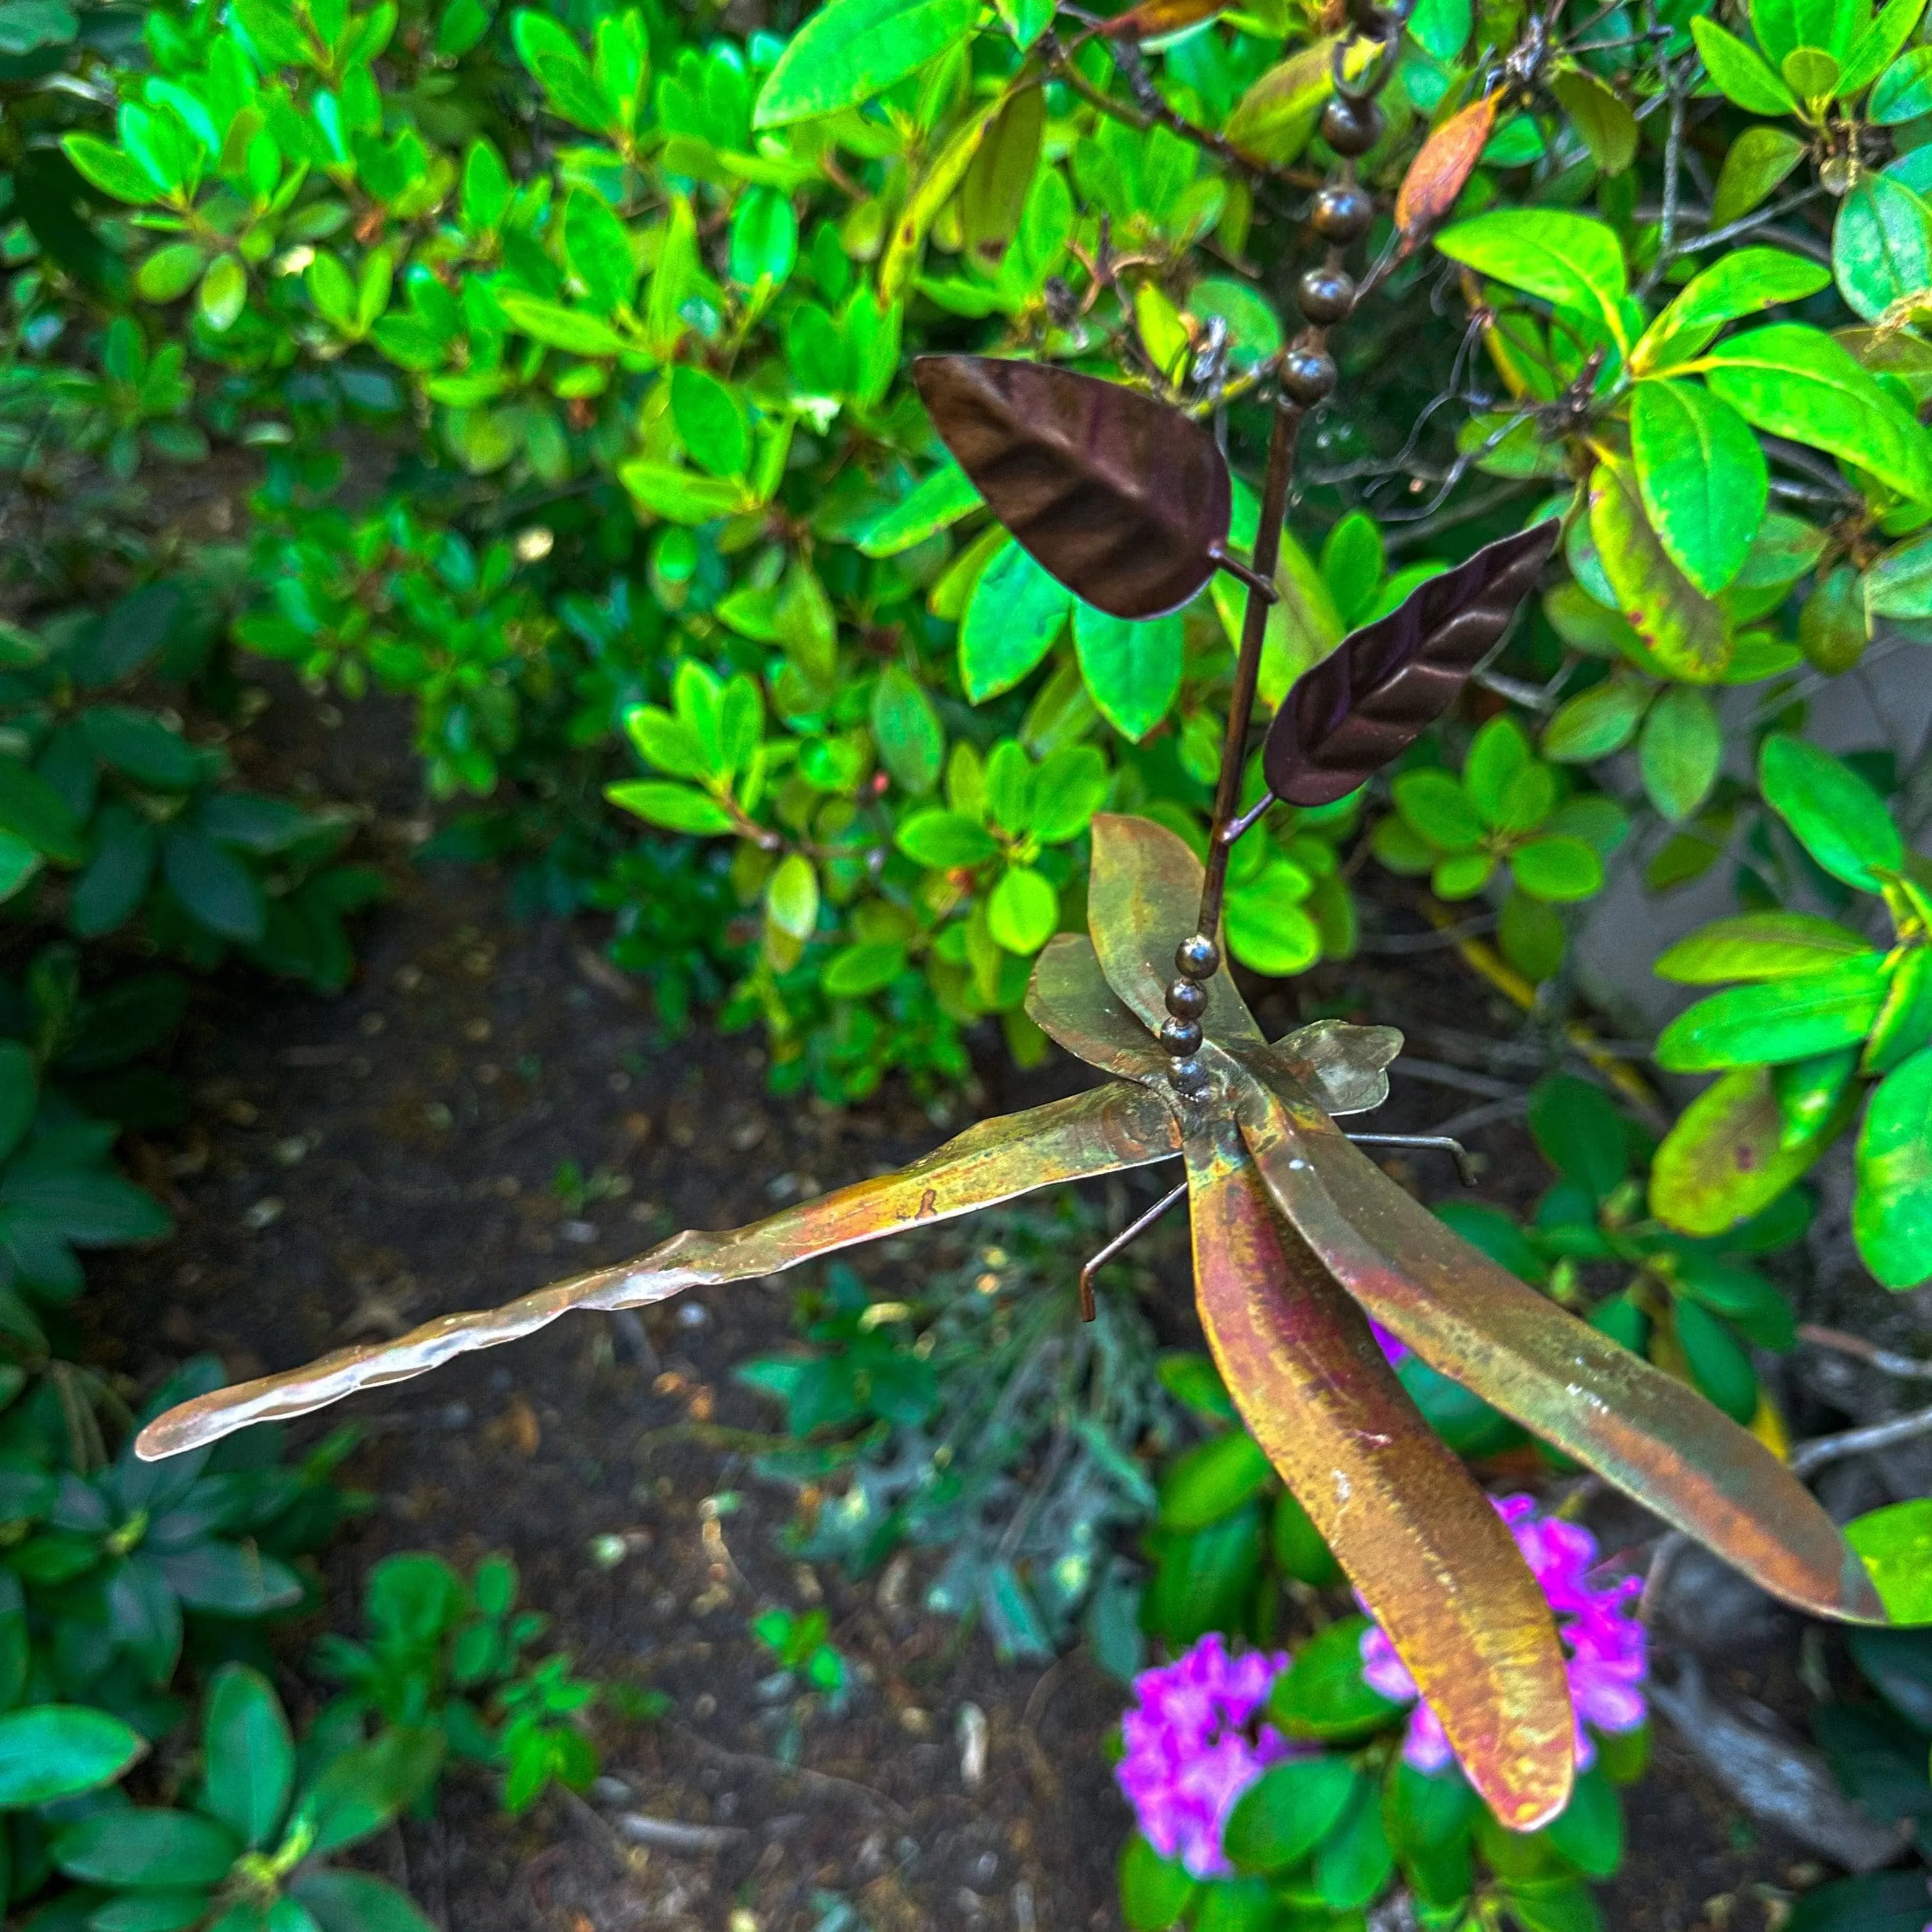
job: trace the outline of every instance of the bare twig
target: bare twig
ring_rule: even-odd
[[[1800,1341],[1841,1353],[1858,1356],[1883,1372],[1900,1377],[1932,1379],[1932,1362],[1886,1350],[1864,1337],[1846,1331],[1813,1324],[1800,1324],[1796,1333]]]
[[[1886,1448],[1932,1433],[1932,1406],[1888,1420],[1810,1440],[1798,1446],[1790,1459],[1793,1472],[1804,1477],[1827,1463],[1852,1456]]]

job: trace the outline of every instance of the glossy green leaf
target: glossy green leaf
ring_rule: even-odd
[[[1657,1043],[1658,1063],[1668,1071],[1688,1072],[1792,1060],[1862,1041],[1876,1017],[1885,992],[1886,979],[1875,964],[1852,961],[1816,974],[1738,987],[1698,1002],[1666,1026]]]
[[[897,784],[913,796],[923,796],[933,790],[939,778],[945,751],[944,731],[926,691],[902,665],[894,664],[882,672],[874,689],[870,712],[871,726],[880,761]]]
[[[1032,955],[1052,937],[1058,924],[1058,897],[1054,888],[1040,872],[1029,867],[1011,866],[995,884],[987,904],[988,928],[996,942],[1009,952],[1023,956]]]
[[[1879,322],[1896,304],[1924,293],[1932,284],[1932,207],[1904,184],[1886,173],[1864,173],[1839,206],[1833,234],[1833,266],[1838,288],[1849,306],[1868,321]]]
[[[1697,591],[1714,596],[1737,576],[1762,521],[1768,504],[1768,470],[1757,438],[1739,415],[1698,385],[1652,380],[1636,386],[1630,416],[1633,462],[1646,515],[1672,561]]]
[[[694,461],[716,478],[742,478],[748,469],[751,452],[750,426],[744,406],[732,387],[701,369],[681,363],[670,373],[671,412],[680,440]]]
[[[954,45],[968,33],[978,13],[978,0],[834,0],[809,16],[790,40],[760,91],[752,118],[756,128],[770,128],[835,112],[878,94]]]
[[[700,836],[716,836],[733,832],[736,822],[723,806],[688,786],[653,781],[628,781],[607,786],[604,795],[613,802],[649,822],[670,830]]]
[[[382,1880],[365,1873],[308,1868],[299,1872],[290,1887],[291,1897],[308,1912],[321,1932],[435,1932],[435,1929],[406,1895]],[[282,1928],[271,1927],[268,1932],[282,1932]]]
[[[1623,1183],[1630,1168],[1628,1142],[1623,1118],[1609,1096],[1600,1088],[1571,1075],[1555,1075],[1543,1080],[1531,1091],[1528,1124],[1540,1150],[1559,1174],[1582,1186],[1594,1201],[1602,1202]]]
[[[1364,1908],[1380,1893],[1392,1872],[1393,1858],[1386,1832],[1380,1793],[1372,1780],[1358,1778],[1348,1795],[1340,1820],[1316,1850],[1313,1874],[1316,1890],[1326,1905],[1340,1912]]]
[[[1796,1344],[1795,1323],[1790,1306],[1780,1291],[1765,1276],[1742,1263],[1719,1259],[1707,1254],[1692,1253],[1679,1257],[1676,1280],[1680,1293],[1723,1318],[1754,1346],[1778,1352],[1788,1352]]]
[[[1366,1617],[1351,1616],[1328,1624],[1294,1652],[1292,1668],[1275,1682],[1267,1706],[1270,1718],[1288,1736],[1344,1741],[1384,1726],[1402,1708],[1366,1684],[1362,1676],[1361,1640],[1370,1624]]]
[[[259,1848],[271,1841],[281,1823],[292,1792],[295,1766],[294,1747],[280,1703],[266,1678],[248,1666],[231,1663],[218,1672],[210,1688],[205,1725],[204,1805],[249,1848]]]
[[[1709,683],[1720,678],[1730,659],[1732,645],[1729,626],[1720,607],[1697,590],[1677,566],[1651,522],[1633,466],[1621,459],[1604,457],[1593,470],[1590,487],[1589,531],[1620,609],[1657,664],[1674,677],[1690,682]]]
[[[1590,763],[1614,754],[1630,742],[1651,700],[1650,689],[1636,679],[1612,676],[1567,700],[1555,711],[1544,732],[1540,752],[1545,758],[1557,763]]]
[[[1846,1539],[1864,1563],[1892,1619],[1900,1624],[1932,1624],[1932,1498],[1918,1497],[1877,1509],[1853,1519],[1844,1526]]]
[[[225,1879],[243,1846],[236,1834],[218,1820],[188,1811],[134,1808],[101,1812],[67,1828],[55,1841],[51,1851],[57,1865],[70,1876],[103,1884],[145,1888],[212,1886]]]
[[[993,856],[998,848],[993,837],[976,819],[952,812],[932,809],[920,812],[901,821],[896,840],[901,850],[921,864],[942,870],[974,866]]]
[[[1748,1424],[1757,1410],[1759,1396],[1756,1378],[1747,1352],[1727,1325],[1698,1302],[1679,1299],[1674,1309],[1676,1332],[1695,1386],[1716,1407],[1740,1424]]]
[[[1759,206],[1790,174],[1806,155],[1806,143],[1784,128],[1759,125],[1742,130],[1726,152],[1712,197],[1711,224],[1713,230],[1730,225]]]
[[[1853,1208],[1853,1228],[1861,1257],[1875,1276],[1886,1286],[1898,1291],[1918,1286],[1932,1276],[1932,1048],[1921,1050],[1888,1074],[1872,1094],[1856,1147],[1858,1191]]]
[[[904,498],[869,526],[858,546],[865,555],[879,557],[896,555],[920,543],[961,519],[982,503],[980,492],[956,464],[949,458],[916,485]]]
[[[17,1810],[47,1804],[95,1790],[118,1778],[148,1748],[138,1732],[105,1711],[82,1706],[46,1703],[0,1713],[0,1809]]]
[[[1615,231],[1605,223],[1565,210],[1530,208],[1497,210],[1456,224],[1438,236],[1436,245],[1442,254],[1491,278],[1597,320],[1610,341],[1620,341],[1624,328],[1621,307],[1628,286],[1622,248]]]
[[[1103,717],[1128,740],[1141,741],[1167,715],[1179,692],[1184,657],[1184,623],[1180,613],[1146,622],[1118,619],[1077,601],[1074,608],[1073,630],[1077,658],[1088,692]]]
[[[1198,1444],[1177,1458],[1162,1474],[1157,1520],[1165,1527],[1184,1531],[1196,1530],[1240,1510],[1274,1482],[1273,1471],[1264,1452],[1244,1428],[1235,1427]]]
[[[1010,538],[1005,541],[980,576],[962,620],[959,634],[961,676],[968,699],[976,704],[1013,687],[1037,668],[1063,630],[1074,603],[1072,593]]]
[[[1586,70],[1580,68],[1558,72],[1549,82],[1550,90],[1604,176],[1614,176],[1623,172],[1635,158],[1640,138],[1639,127],[1632,111],[1610,86]]]
[[[1857,572],[1848,566],[1840,566],[1821,576],[1800,610],[1797,638],[1804,656],[1814,668],[1831,676],[1850,670],[1862,658],[1868,641],[1868,618],[1863,587]]]
[[[1876,476],[1889,487],[1915,501],[1932,501],[1932,446],[1924,430],[1838,344],[1816,328],[1797,323],[1774,323],[1722,341],[1708,352],[1704,364],[1707,386],[1758,428],[1826,452]]]
[[[1222,1844],[1227,1856],[1240,1870],[1265,1873],[1284,1871],[1304,1858],[1336,1826],[1355,1795],[1359,1776],[1344,1757],[1318,1755],[1272,1766],[1240,1798],[1228,1820]]]
[[[1756,52],[1706,15],[1697,15],[1690,22],[1696,47],[1711,80],[1730,100],[1750,112],[1771,116],[1785,116],[1796,111],[1796,104],[1789,89]]]
[[[1687,1234],[1704,1237],[1723,1234],[1750,1220],[1784,1192],[1808,1169],[1820,1150],[1818,1140],[1790,1146],[1784,1142],[1783,1118],[1770,1073],[1760,1066],[1728,1072],[1699,1095],[1672,1124],[1653,1160],[1649,1185],[1650,1209],[1666,1225]]]
[[[1724,753],[1723,730],[1714,706],[1703,692],[1689,686],[1672,686],[1660,694],[1646,717],[1639,745],[1639,767],[1646,794],[1664,818],[1679,824],[1693,815],[1708,797],[1718,776]]]
[[[1834,922],[1807,913],[1779,910],[1742,914],[1714,922],[1672,945],[1657,961],[1653,968],[1658,976],[1684,985],[1714,984],[1730,980],[1777,979],[1829,970],[1855,958],[1876,964],[1881,956],[1865,938]]]
[[[1518,887],[1535,898],[1552,903],[1570,903],[1591,897],[1603,888],[1605,876],[1602,859],[1596,850],[1581,838],[1566,835],[1538,838],[1516,849],[1510,856],[1510,868]]]
[[[164,836],[161,850],[163,878],[184,910],[199,923],[224,938],[246,944],[260,941],[266,929],[267,899],[261,884],[248,867],[229,850],[193,832],[172,828]]]
[[[1865,118],[1878,124],[1889,125],[1909,121],[1932,112],[1932,48],[1921,46],[1911,50],[1886,69],[1878,79],[1865,105]]]
[[[1200,1888],[1179,1861],[1162,1858],[1138,1832],[1130,1833],[1120,1856],[1119,1878],[1121,1913],[1129,1932],[1166,1932],[1178,1923]]]
[[[1598,1766],[1588,1770],[1580,1772],[1569,1806],[1544,1828],[1544,1835],[1552,1848],[1587,1876],[1601,1880],[1612,1876],[1621,1864],[1625,1846],[1622,1806],[1614,1785]]]
[[[1848,98],[1869,86],[1886,70],[1910,39],[1923,13],[1926,0],[1889,0],[1857,36],[1844,56],[1840,87]]]
[[[1864,891],[1877,891],[1885,876],[1897,872],[1904,864],[1904,842],[1880,799],[1856,772],[1816,746],[1786,734],[1776,733],[1766,740],[1760,754],[1760,784],[1765,798],[1819,865],[1834,877]]]

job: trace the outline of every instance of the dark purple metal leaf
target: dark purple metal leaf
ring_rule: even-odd
[[[1484,547],[1457,568],[1424,582],[1392,614],[1354,632],[1291,688],[1270,727],[1264,747],[1264,776],[1275,798],[1310,808],[1332,802],[1358,788],[1449,709],[1472,673],[1498,640],[1554,548],[1561,526],[1553,519]]]
[[[1048,364],[951,354],[917,358],[913,376],[937,430],[1000,521],[1046,570],[1090,604],[1117,617],[1142,620],[1165,614],[1189,602],[1213,574],[1228,528],[1232,500],[1228,471],[1211,434],[1198,422],[1143,392]]]

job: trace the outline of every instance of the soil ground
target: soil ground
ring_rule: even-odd
[[[437,1924],[452,1932],[850,1932],[990,1927],[1052,1932],[1117,1925],[1112,1866],[1127,1820],[1102,1755],[1121,1694],[1078,1652],[1049,1666],[1000,1667],[983,1636],[921,1611],[924,1569],[896,1565],[860,1586],[791,1562],[778,1546],[791,1496],[754,1480],[722,1432],[770,1430],[772,1408],[730,1378],[733,1364],[790,1339],[790,1292],[779,1280],[688,1296],[626,1329],[592,1316],[349,1406],[368,1435],[348,1473],[380,1502],[326,1559],[335,1627],[354,1629],[362,1577],[387,1552],[427,1546],[461,1563],[505,1549],[584,1672],[666,1692],[668,1718],[602,1733],[610,1784],[506,1822],[481,1778],[454,1777],[438,1820],[394,1834],[385,1855]],[[501,882],[484,873],[409,865],[415,767],[395,718],[373,706],[318,736],[300,698],[274,705],[239,752],[284,789],[304,770],[320,794],[375,801],[368,843],[392,859],[398,895],[363,925],[358,982],[333,1000],[238,978],[206,991],[176,1056],[196,1110],[181,1135],[136,1151],[181,1216],[176,1240],[99,1270],[102,1351],[144,1381],[191,1349],[214,1348],[237,1377],[511,1294],[644,1247],[674,1228],[728,1226],[771,1211],[773,1186],[830,1188],[928,1150],[941,1128],[899,1093],[844,1114],[770,1096],[754,1040],[698,1030],[667,1043],[636,989],[601,962],[592,925],[509,923]],[[1798,1848],[1750,1825],[1666,1732],[1630,1809],[1634,1860],[1604,1899],[1613,1932],[1760,1932],[1777,1894],[1818,1875]],[[1367,959],[1314,986],[1316,994],[1405,1026],[1422,1054],[1467,1064],[1469,1036],[1512,1034],[1519,1018],[1439,952]],[[846,1713],[813,1720],[796,1768],[777,1756],[777,1714],[759,1692],[771,1665],[747,1627],[760,1607],[824,1603],[862,1684]],[[1504,1120],[1470,1136],[1489,1161],[1486,1192],[1520,1199],[1540,1171],[1518,1125]],[[1787,1708],[1796,1696],[1788,1645],[1734,1660],[1729,1684]],[[1022,1083],[989,1056],[975,1106],[993,1111],[1083,1084],[1066,1066]],[[1472,1097],[1407,1081],[1386,1114],[1390,1129],[1428,1126]],[[702,1850],[640,1846],[621,1833],[626,1811],[708,1829]],[[564,1199],[554,1184],[565,1163],[622,1184],[597,1200]],[[1178,1337],[1192,1321],[1184,1283],[1171,1278],[1156,1319]],[[984,1718],[984,1773],[968,1782],[960,1741]],[[1273,1034],[1296,1017],[1277,990],[1261,1016]],[[335,1425],[339,1413],[296,1426],[298,1442]],[[742,1505],[722,1515],[706,1500],[729,1490]]]

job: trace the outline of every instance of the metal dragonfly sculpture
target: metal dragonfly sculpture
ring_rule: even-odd
[[[1199,422],[1145,393],[1046,364],[960,356],[922,358],[914,373],[937,428],[1002,524],[1051,573],[1100,609],[1132,620],[1178,608],[1223,568],[1249,586],[1207,858],[1150,821],[1105,814],[1094,819],[1087,935],[1059,934],[1039,956],[1026,1006],[1048,1034],[1111,1078],[1089,1092],[974,1126],[922,1160],[734,1231],[680,1233],[634,1261],[556,1283],[492,1311],[446,1315],[406,1335],[197,1397],[152,1421],[135,1445],[146,1460],[196,1450],[254,1422],[295,1416],[539,1330],[568,1311],[636,1309],[699,1286],[758,1279],[845,1247],[986,1208],[1037,1189],[1180,1157],[1190,1208],[1198,1308],[1213,1353],[1241,1416],[1315,1523],[1434,1708],[1472,1783],[1505,1826],[1532,1830],[1563,1809],[1574,1782],[1574,1723],[1553,1612],[1499,1516],[1406,1396],[1368,1325],[1371,1316],[1428,1363],[1804,1610],[1859,1622],[1886,1620],[1868,1575],[1818,1502],[1766,1448],[1688,1388],[1569,1313],[1464,1243],[1361,1154],[1335,1121],[1382,1103],[1400,1034],[1328,1020],[1268,1042],[1225,969],[1217,936],[1229,849],[1276,800],[1310,806],[1347,795],[1444,712],[1502,636],[1556,542],[1553,521],[1490,544],[1350,638],[1290,689],[1266,734],[1261,796],[1238,808],[1297,432],[1337,380],[1324,335],[1357,298],[1341,256],[1373,214],[1352,169],[1381,132],[1372,90],[1392,68],[1401,17],[1348,0],[1359,29],[1383,40],[1377,75],[1349,83],[1340,58],[1321,133],[1343,163],[1310,212],[1328,256],[1298,284],[1306,328],[1278,358],[1267,470],[1251,559],[1228,550],[1232,484],[1218,446]]]

